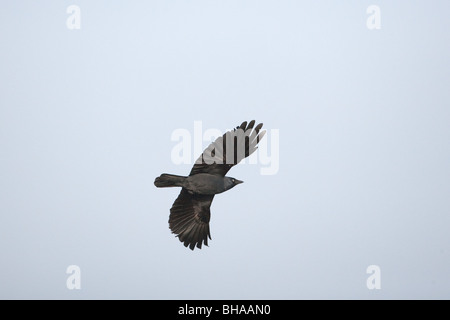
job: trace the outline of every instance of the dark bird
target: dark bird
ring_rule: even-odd
[[[243,182],[237,179],[225,175],[236,164],[256,151],[259,141],[263,138],[265,131],[260,131],[263,126],[262,122],[255,127],[255,120],[248,122],[244,121],[241,125],[219,137],[206,148],[197,160],[188,176],[180,176],[165,173],[156,178],[154,183],[156,187],[182,187],[181,191],[170,210],[169,227],[184,245],[192,250],[196,247],[201,249],[202,244],[208,246],[208,236],[211,240],[209,223],[210,219],[210,206],[215,195],[226,191]]]

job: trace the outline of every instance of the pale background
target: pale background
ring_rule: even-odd
[[[0,19],[0,298],[57,299],[273,299],[340,298],[345,299],[450,298],[450,32],[450,1],[256,1],[240,0],[166,1],[53,1],[2,1]],[[261,164],[237,166],[229,174],[246,182],[213,200],[210,247],[192,252],[184,247],[168,230],[168,211],[180,190],[154,188],[153,179],[162,172],[188,175],[191,165],[176,165],[171,161],[172,132],[181,127],[193,132],[194,120],[202,121],[203,127],[224,130],[251,119],[263,122],[266,129],[279,129],[279,172],[274,175],[260,175]],[[75,264],[81,268],[81,290],[66,289],[66,267]],[[373,263],[381,268],[381,290],[368,290],[366,268]],[[366,7],[374,4],[381,8],[381,30],[368,30]],[[81,30],[68,30],[66,8],[74,4],[81,8]]]

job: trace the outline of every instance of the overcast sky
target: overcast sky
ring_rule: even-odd
[[[153,1],[52,1],[10,1],[2,3],[0,22],[0,298],[79,299],[289,299],[322,298],[390,299],[395,298],[450,298],[450,34],[450,1],[260,1],[237,0]],[[152,182],[162,172],[187,175],[192,165],[175,163],[173,133],[181,129],[190,134],[192,160],[199,155],[194,153],[195,123],[201,123],[203,133],[209,129],[224,131],[252,118],[265,124],[269,159],[279,159],[277,170],[265,175],[260,169],[270,167],[266,158],[234,167],[228,174],[246,182],[214,198],[211,209],[211,240],[208,247],[193,251],[186,249],[168,229],[169,210],[180,189],[157,189]],[[81,289],[67,288],[67,267],[79,266]],[[368,266],[378,265],[381,289],[368,289]],[[377,22],[373,10],[366,11],[373,4],[380,10]],[[75,11],[66,10],[73,4],[79,9],[79,22]]]

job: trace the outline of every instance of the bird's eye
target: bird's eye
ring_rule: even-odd
[[[234,177],[233,179],[231,179],[234,184],[235,180]]]

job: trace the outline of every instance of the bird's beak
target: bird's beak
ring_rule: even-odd
[[[235,179],[235,183],[236,185],[239,184],[243,183],[244,181],[239,180]]]

